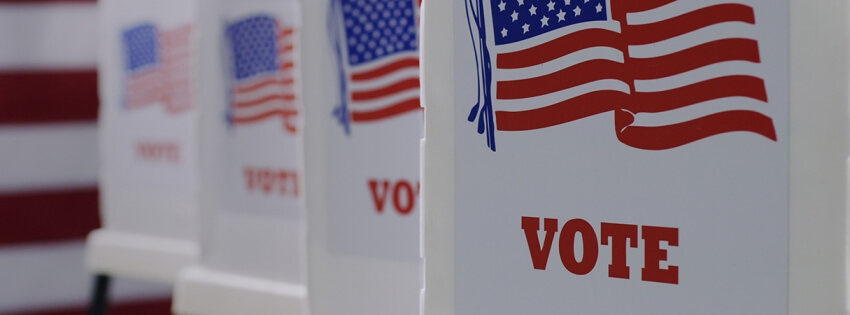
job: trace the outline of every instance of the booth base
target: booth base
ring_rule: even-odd
[[[289,315],[306,314],[307,306],[307,291],[305,286],[283,283],[211,270],[203,267],[195,266],[184,270],[180,275],[175,288],[174,307],[175,314],[192,315],[219,315],[242,314],[262,315],[269,314],[279,315],[284,314]]]
[[[196,242],[186,240],[165,238],[100,229],[91,233],[88,237],[86,245],[86,256],[88,268],[97,273],[118,276],[125,276],[143,280],[173,284],[178,274],[183,268],[194,264],[198,261],[199,247]]]

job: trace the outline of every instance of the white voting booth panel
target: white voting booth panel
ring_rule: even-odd
[[[424,315],[564,313],[595,314],[839,314],[845,311],[844,264],[847,133],[847,2],[826,0],[743,1],[685,0],[634,1],[614,0],[566,1],[437,0],[423,3],[423,101],[426,111],[423,174],[425,284]]]
[[[423,117],[419,103],[418,28],[418,0],[363,1],[341,0],[322,0],[304,2],[304,55],[306,130],[305,150],[309,267],[310,312],[315,315],[354,314],[418,314],[422,277],[419,235],[419,141],[422,137]]]
[[[180,275],[175,291],[174,310],[181,314],[300,314],[306,311],[304,216],[300,199],[303,194],[301,158],[301,114],[299,40],[301,33],[300,9],[298,1],[256,0],[202,1],[200,12],[201,19],[202,79],[201,87],[202,125],[202,251],[200,264],[188,268]]]
[[[101,194],[103,227],[90,235],[87,244],[88,267],[97,272],[173,283],[180,268],[197,260],[198,210],[198,112],[196,104],[196,41],[197,27],[195,11],[196,2],[191,0],[105,0],[100,2],[100,40],[99,83],[101,100],[100,117]]]

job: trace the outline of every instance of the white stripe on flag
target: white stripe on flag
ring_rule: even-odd
[[[383,88],[404,80],[413,78],[414,79],[419,77],[419,68],[405,68],[374,79],[363,81],[355,81],[351,82],[350,91],[368,91]]]
[[[233,97],[235,103],[257,101],[266,97],[271,96],[285,94],[294,94],[295,90],[292,84],[284,85],[277,83],[273,83],[247,92],[235,93]]]
[[[742,22],[724,22],[705,27],[701,29],[668,39],[657,42],[644,45],[637,45],[629,46],[629,53],[631,58],[650,58],[663,56],[677,52],[702,44],[723,39],[734,38],[757,39],[756,30],[752,25]]]
[[[712,79],[728,76],[741,75],[746,75],[760,77],[759,73],[761,68],[760,64],[753,63],[748,61],[733,60],[713,64],[671,76],[650,80],[635,80],[634,84],[636,92],[655,92],[666,91],[687,86]]]
[[[418,88],[414,89],[410,89],[373,100],[353,102],[350,108],[351,111],[356,111],[360,112],[378,110],[411,99],[419,99],[420,90]]]
[[[731,98],[716,99],[683,107],[681,108],[655,113],[639,113],[635,115],[635,120],[631,126],[637,127],[642,126],[646,127],[665,126],[676,124],[717,113],[739,110],[745,110],[757,112],[766,112],[767,103],[743,97],[729,97]]]
[[[593,92],[602,91],[618,91],[626,94],[630,94],[630,88],[628,84],[622,81],[614,79],[603,79],[572,87],[544,95],[527,98],[507,100],[497,100],[498,108],[501,110],[513,112],[518,111],[532,110],[554,104]]]
[[[367,72],[378,69],[401,59],[410,58],[418,58],[418,52],[404,52],[402,53],[396,53],[391,56],[383,58],[378,58],[371,61],[354,66],[349,66],[349,73],[358,73]]]
[[[29,125],[8,125],[0,126],[0,159],[0,191],[6,192],[13,191],[42,190],[56,188],[96,186],[98,178],[97,124],[93,123],[69,123],[63,124]]]
[[[16,70],[20,69],[33,70],[92,69],[97,66],[97,6],[93,3],[53,3],[51,4],[0,4],[0,55],[0,70]]]
[[[277,100],[265,102],[259,105],[248,107],[235,109],[233,112],[234,118],[247,118],[256,116],[272,112],[276,110],[297,110],[296,103],[291,101],[284,101]]]
[[[650,10],[639,12],[628,13],[626,17],[629,25],[641,25],[664,21],[690,12],[720,4],[729,4],[730,0],[701,0],[697,1],[675,1],[669,4]]]
[[[579,64],[591,60],[609,60],[620,63],[624,63],[624,54],[620,50],[610,47],[602,47],[597,46],[583,49],[560,57],[551,61],[523,68],[513,69],[500,69],[493,74],[496,81],[506,81],[528,79],[550,74]]]

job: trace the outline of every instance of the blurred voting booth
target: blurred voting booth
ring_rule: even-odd
[[[89,234],[86,247],[88,267],[96,273],[172,283],[181,268],[196,261],[199,249],[197,244],[199,199],[198,167],[199,115],[196,90],[197,35],[196,0],[103,0],[99,2],[100,15],[99,84],[101,103],[100,111],[101,203],[103,227]]]
[[[462,0],[423,3],[423,99],[426,117],[423,181],[425,283],[424,315],[565,313],[586,314],[836,314],[845,313],[845,252],[846,211],[848,3],[828,0],[748,1],[660,0],[508,1]]]
[[[345,0],[304,1],[303,61],[304,59],[306,193],[308,216],[308,259],[310,310],[313,315],[356,314],[418,314],[422,277],[419,235],[419,141],[422,137],[423,117],[419,101],[418,2],[414,0],[363,1]]]
[[[303,208],[302,128],[301,69],[300,59],[301,13],[298,1],[273,0],[217,0],[200,3],[201,56],[202,156],[201,262],[181,272],[175,291],[174,309],[177,314],[307,314],[305,227]]]

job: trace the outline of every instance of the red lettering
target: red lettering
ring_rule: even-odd
[[[393,200],[396,211],[403,215],[407,215],[411,213],[415,204],[415,198],[413,189],[411,185],[406,181],[403,180],[396,183],[395,187],[393,191]],[[406,198],[406,204],[402,204],[401,199],[403,193]]]
[[[280,186],[280,193],[282,194],[286,194],[287,192],[287,185],[289,180],[290,174],[288,171],[279,171],[278,175]]]
[[[661,269],[660,262],[668,259],[667,254],[667,250],[660,248],[660,241],[666,241],[669,246],[678,246],[678,229],[674,228],[647,226],[643,226],[641,235],[644,240],[645,254],[645,264],[642,270],[642,280],[647,281],[674,284],[678,284],[678,266],[670,266],[666,269]]]
[[[150,159],[155,156],[155,147],[152,146],[147,144],[140,144],[138,147],[138,151],[140,156],[145,159]]]
[[[260,186],[263,192],[268,193],[272,192],[272,187],[275,181],[275,177],[273,173],[267,169],[259,171],[258,177],[259,177]]]
[[[156,161],[179,162],[179,146],[174,143],[141,142],[137,144],[136,149],[137,155],[142,159],[148,161]]]
[[[586,275],[594,270],[599,258],[599,245],[610,245],[612,251],[611,262],[608,268],[608,276],[612,278],[630,279],[630,271],[627,259],[627,251],[629,247],[638,248],[638,225],[610,223],[605,222],[601,223],[601,239],[598,238],[595,230],[587,221],[580,219],[573,219],[566,222],[561,228],[558,247],[561,262],[568,271],[576,275]],[[667,249],[660,249],[662,240],[672,247],[678,246],[678,228],[643,226],[641,230],[641,236],[644,241],[644,251],[645,261],[640,280],[672,284],[678,284],[678,275],[679,267],[671,265],[665,269],[661,269],[661,262],[668,260]],[[558,232],[558,219],[544,218],[543,227],[545,233],[542,246],[539,239],[540,218],[522,216],[522,225],[534,269],[539,270],[546,270],[548,261],[555,236]],[[576,256],[576,235],[581,236],[581,259]]]
[[[247,166],[243,171],[247,191],[259,190],[268,195],[276,190],[281,195],[287,195],[298,196],[299,192],[298,185],[299,187],[297,172],[288,170],[255,169]]]
[[[380,215],[383,211],[390,193],[392,194],[392,205],[397,213],[405,216],[410,214],[415,210],[416,202],[419,192],[419,182],[414,190],[413,185],[410,181],[401,179],[394,183],[389,180],[368,179],[368,184],[373,202],[376,210]]]
[[[368,183],[375,206],[378,213],[382,213],[386,200],[389,189],[389,184],[390,184],[388,180],[384,180],[380,182],[375,179],[370,179]],[[381,183],[382,193],[378,188]]]
[[[558,219],[544,218],[544,229],[545,233],[543,245],[541,246],[538,235],[538,231],[540,230],[540,218],[534,217],[522,217],[522,229],[524,230],[530,253],[534,269],[541,270],[545,270],[547,265],[554,237],[558,229]]]
[[[593,270],[598,259],[598,241],[594,230],[588,222],[580,219],[573,219],[564,224],[559,241],[559,250],[561,259],[564,266],[567,270],[577,275],[585,275]],[[582,241],[582,248],[583,252],[581,261],[577,260],[574,253],[575,239],[575,234],[580,234]]]
[[[638,225],[607,223],[603,222],[601,225],[601,245],[609,245],[609,237],[612,251],[612,260],[609,266],[609,277],[626,279],[630,279],[630,269],[627,263],[627,250],[626,246],[627,240],[630,247],[637,248],[638,244],[637,236],[638,232]]]
[[[144,159],[150,159],[154,154],[150,152],[153,148],[148,145],[144,144],[139,144],[137,147],[137,151],[140,157]]]

